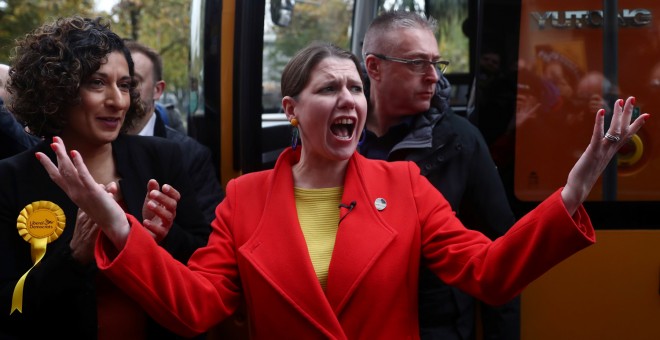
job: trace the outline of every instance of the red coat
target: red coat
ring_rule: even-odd
[[[134,218],[129,216],[132,227],[126,246],[118,255],[108,240],[101,236],[96,251],[98,266],[108,276],[142,304],[155,319],[173,330],[186,335],[203,332],[232,313],[242,297],[246,301],[252,337],[258,339],[317,339],[321,338],[350,339],[418,339],[417,306],[418,269],[421,257],[445,281],[491,304],[503,303],[520,293],[525,286],[556,264],[595,241],[595,234],[585,210],[581,207],[573,217],[568,216],[558,191],[519,222],[504,236],[493,242],[479,233],[464,228],[440,193],[422,176],[413,162],[387,162],[368,160],[356,153],[350,160],[346,174],[342,203],[356,202],[354,207],[337,209],[342,216],[330,265],[326,292],[322,290],[313,269],[296,213],[291,166],[300,156],[289,149],[282,154],[273,170],[247,174],[229,182],[225,200],[218,206],[209,245],[198,250],[188,263],[189,270],[160,249]],[[383,197],[387,203],[383,210],[377,210],[374,201]]]

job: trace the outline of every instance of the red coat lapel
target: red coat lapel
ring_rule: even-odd
[[[378,212],[374,207],[374,198],[370,197],[362,177],[365,173],[360,169],[360,165],[365,165],[357,153],[351,158],[347,171],[342,202],[348,204],[354,201],[355,205],[350,212],[342,208],[342,216],[346,215],[340,223],[329,270],[326,294],[335,313],[339,315],[346,305],[355,290],[368,272],[378,261],[379,256],[383,253],[396,236],[397,232],[378,217]]]
[[[288,150],[280,158],[264,191],[268,193],[261,221],[250,238],[239,250],[261,275],[268,282],[307,319],[323,331],[334,335],[339,338],[345,337],[337,316],[346,306],[353,293],[397,235],[396,231],[382,220],[374,206],[375,197],[370,196],[366,187],[361,166],[367,166],[357,152],[350,160],[347,171],[342,202],[346,204],[355,201],[355,206],[340,223],[333,254],[330,265],[326,293],[322,290],[312,266],[305,240],[300,227],[295,206],[291,165],[297,161],[297,156]],[[348,211],[343,208],[337,212],[344,214]],[[377,193],[377,188],[370,189]]]
[[[315,274],[297,216],[294,198],[291,165],[287,159],[296,157],[289,150],[281,156],[277,163],[269,184],[270,188],[263,188],[268,194],[261,220],[253,235],[239,250],[245,257],[264,278],[268,282],[307,319],[326,333],[334,334],[338,338],[344,337],[341,326],[327,300]]]

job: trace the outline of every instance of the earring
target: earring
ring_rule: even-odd
[[[290,122],[292,126],[292,135],[291,146],[293,150],[296,150],[298,143],[299,136],[298,125],[299,124],[296,118],[291,118]]]
[[[358,142],[358,147],[359,147],[365,142],[366,138],[366,133],[367,135],[366,128],[367,127],[363,128],[363,129],[362,133]]]

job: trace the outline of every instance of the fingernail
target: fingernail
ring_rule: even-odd
[[[621,98],[619,101],[619,105],[622,107],[624,107],[624,102]]]
[[[646,122],[650,117],[650,115],[646,115],[648,116],[644,116],[644,121]]]
[[[636,98],[635,97],[631,97],[631,104],[634,105],[635,105],[636,101]]]
[[[75,157],[75,153],[72,149],[72,151],[70,151],[70,156],[71,158],[75,158],[76,156]]]
[[[50,145],[52,150],[55,151],[56,151],[56,149],[57,145],[55,143],[51,143],[51,145]]]
[[[600,109],[598,113],[599,113],[600,116],[604,116],[605,115],[605,111],[604,109]]]
[[[35,157],[39,160],[40,160],[40,156],[41,157],[39,153],[35,153]]]

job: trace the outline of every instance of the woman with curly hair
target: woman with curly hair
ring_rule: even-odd
[[[126,212],[137,215],[153,238],[177,260],[185,263],[196,248],[205,244],[210,230],[202,215],[181,162],[181,152],[177,144],[155,137],[130,136],[124,133],[142,113],[132,58],[122,39],[101,19],[70,17],[42,25],[18,41],[13,54],[9,89],[12,96],[11,110],[34,134],[43,138],[43,142],[29,150],[0,162],[0,176],[7,184],[0,188],[0,332],[0,338],[16,338],[61,337],[81,339],[106,338],[165,338],[174,336],[152,321],[140,307],[97,270],[93,255],[94,243],[100,228],[51,180],[35,156],[36,152],[55,161],[54,143],[65,142],[80,151],[95,181],[113,196]]]

